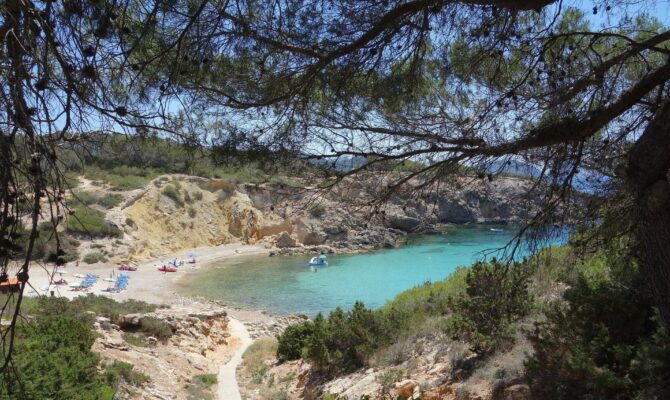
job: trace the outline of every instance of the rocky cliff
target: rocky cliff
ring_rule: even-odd
[[[420,196],[412,193],[398,193],[380,206],[372,206],[363,202],[374,196],[373,190],[360,182],[345,182],[328,191],[287,188],[282,185],[264,185],[236,184],[230,182],[179,175],[160,177],[146,188],[130,197],[113,216],[117,225],[121,226],[130,242],[129,256],[140,259],[192,248],[230,243],[262,243],[283,253],[324,251],[331,252],[356,251],[385,246],[393,246],[404,234],[430,230],[439,223],[482,223],[486,222],[507,223],[522,220],[534,206],[523,198],[530,183],[521,178],[501,177],[492,182],[463,178],[439,191]]]

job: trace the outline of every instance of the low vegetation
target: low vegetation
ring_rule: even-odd
[[[108,261],[107,257],[104,254],[96,252],[92,252],[85,255],[83,259],[83,262],[87,264],[93,264],[99,262],[103,262],[103,263]]]
[[[318,218],[322,217],[325,213],[325,211],[326,211],[324,206],[320,204],[314,204],[309,208],[310,213],[313,217]]]
[[[272,359],[277,351],[278,342],[275,338],[264,337],[258,339],[251,344],[243,354],[242,366],[251,377],[252,383],[257,385],[263,383],[268,376],[269,367],[266,361]]]
[[[96,336],[91,328],[94,321],[93,315],[105,316],[113,320],[117,320],[119,315],[136,312],[155,310],[156,306],[141,302],[131,301],[120,303],[106,297],[89,295],[70,300],[63,298],[48,297],[23,299],[22,314],[30,317],[20,319],[17,328],[13,364],[15,368],[0,380],[0,398],[13,400],[34,399],[59,399],[112,400],[117,392],[119,383],[123,382],[132,386],[140,386],[148,382],[148,377],[134,370],[132,364],[117,362],[105,366],[101,365],[99,356],[90,350]],[[8,305],[8,311],[12,311],[15,301],[15,297],[3,297],[2,301]]]
[[[161,194],[171,199],[176,204],[180,207],[183,207],[185,203],[179,190],[176,186],[172,184],[168,184],[161,190]]]
[[[218,383],[217,376],[213,374],[203,374],[194,376],[192,380],[186,387],[188,395],[187,400],[213,400],[214,396],[211,390],[212,386]]]
[[[108,385],[113,388],[116,394],[119,390],[119,383],[124,382],[131,386],[140,387],[151,381],[150,378],[146,375],[140,372],[134,370],[134,366],[129,363],[115,360],[113,363],[105,366],[104,371],[105,379]]]
[[[79,256],[77,249],[80,243],[67,232],[58,231],[54,232],[53,226],[51,222],[43,222],[39,224],[36,239],[33,248],[33,256],[35,259],[60,265],[77,260]],[[21,257],[28,243],[29,235],[28,229],[23,228],[18,233],[19,238],[18,242],[20,251],[17,251],[15,257]],[[57,247],[60,243],[60,249]]]
[[[92,208],[80,206],[74,209],[74,214],[69,217],[66,222],[65,227],[66,232],[75,235],[94,237],[122,237],[123,233],[119,228],[112,223],[105,220],[105,214]]]
[[[119,205],[123,200],[123,196],[114,193],[112,194],[99,195],[93,192],[85,191],[78,191],[73,193],[71,205],[80,206],[85,206],[98,205],[106,209],[110,209]]]
[[[157,318],[151,317],[144,317],[141,323],[140,332],[144,334],[146,337],[150,336],[154,337],[158,340],[165,341],[171,337],[173,333],[171,326],[166,322]]]
[[[476,262],[466,274],[466,290],[455,298],[451,298],[448,303],[452,313],[448,321],[447,330],[455,339],[469,343],[473,351],[479,354],[485,354],[500,347],[502,343],[513,341],[516,332],[514,323],[527,315],[530,311],[532,304],[531,294],[528,289],[530,268],[521,263],[503,264],[494,259],[491,263]]]
[[[427,284],[403,292],[381,309],[369,310],[358,302],[351,311],[335,310],[327,318],[319,314],[314,320],[289,326],[278,339],[277,356],[281,361],[304,358],[326,375],[336,375],[369,366],[388,367],[408,361],[423,337],[442,337],[454,365],[461,365],[466,356],[470,361],[464,370],[468,374],[477,374],[477,368],[483,368],[480,375],[492,383],[521,379],[528,382],[535,398],[578,399],[599,399],[622,398],[649,399],[670,398],[670,338],[661,324],[646,282],[634,259],[623,256],[627,240],[613,245],[600,245],[587,254],[575,254],[569,246],[545,249],[527,261],[508,265],[497,262],[477,263],[471,268],[458,270],[446,280]],[[523,339],[526,357],[508,368],[488,366],[487,361],[499,359],[518,339]],[[398,377],[384,375],[385,383]]]

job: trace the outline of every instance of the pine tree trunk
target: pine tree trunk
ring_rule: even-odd
[[[635,144],[629,155],[628,176],[629,188],[633,197],[633,222],[636,228],[640,258],[642,262],[643,273],[647,276],[657,305],[666,328],[670,329],[670,184],[668,180],[668,173],[670,169],[670,102],[667,102],[661,109]]]

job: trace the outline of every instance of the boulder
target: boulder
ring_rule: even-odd
[[[410,379],[405,379],[395,384],[396,393],[400,397],[408,399],[413,398],[416,386],[417,388],[419,384],[415,381]]]
[[[325,243],[327,237],[325,233],[321,231],[317,230],[314,230],[307,232],[304,237],[303,242],[304,245],[320,245],[324,243]]]
[[[411,217],[404,215],[396,215],[390,217],[390,223],[393,228],[398,229],[405,232],[412,232],[416,230],[420,226],[421,222],[418,218]]]
[[[284,248],[295,247],[297,246],[297,241],[292,237],[286,231],[282,231],[278,236],[276,240],[276,246],[280,248]]]
[[[500,399],[505,400],[525,400],[531,398],[530,391],[528,385],[522,384],[517,384],[505,388]]]
[[[107,348],[115,349],[123,351],[127,351],[131,348],[123,341],[118,339],[112,339],[110,338],[102,342],[102,345]]]
[[[144,314],[128,314],[121,317],[121,318],[119,322],[120,327],[125,328],[131,327],[136,328],[137,328],[141,327],[142,321],[143,317],[144,319]]]

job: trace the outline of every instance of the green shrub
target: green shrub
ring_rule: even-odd
[[[144,188],[148,184],[150,180],[144,177],[138,176],[124,176],[109,174],[107,180],[111,186],[111,190],[120,191],[125,191],[139,189]]]
[[[39,224],[37,231],[37,236],[33,246],[33,253],[32,257],[37,260],[41,259],[46,262],[54,263],[60,265],[77,260],[79,256],[76,248],[80,245],[79,241],[64,232],[55,231],[52,222],[47,221]],[[22,251],[26,248],[31,233],[26,229],[22,227],[17,231],[18,235],[17,241],[20,248],[21,252],[17,252],[17,256],[23,256]],[[60,251],[57,247],[58,242],[60,242]]]
[[[295,324],[288,326],[278,338],[277,358],[281,361],[293,360],[301,358],[308,339],[314,332],[313,327],[314,325],[310,322],[305,322],[303,323]]]
[[[197,192],[194,192],[193,197],[196,201],[201,201],[203,198],[203,193],[199,191],[195,191]]]
[[[289,331],[289,338],[279,338],[284,342],[283,351],[280,356],[286,359],[294,356],[300,346],[304,358],[326,373],[338,373],[352,371],[365,365],[371,354],[381,347],[390,344],[393,337],[389,328],[388,322],[383,314],[374,312],[364,307],[363,303],[357,301],[352,310],[347,312],[338,308],[331,312],[327,320],[320,314],[311,322],[305,322],[303,327],[296,327]]]
[[[24,299],[22,310],[25,314],[40,316],[46,316],[56,314],[69,316],[84,321],[92,323],[91,312],[95,315],[107,317],[114,322],[118,322],[120,316],[125,314],[144,313],[155,311],[159,306],[136,300],[126,300],[122,302],[118,302],[105,296],[100,296],[92,294],[88,294],[85,296],[78,296],[71,300],[59,297],[44,297]]]
[[[183,207],[184,205],[184,201],[181,196],[178,189],[174,186],[170,184],[168,184],[162,189],[161,193],[175,202],[178,206]]]
[[[74,234],[85,235],[95,237],[122,237],[123,234],[121,230],[113,224],[106,221],[104,213],[87,207],[78,207],[74,209],[75,214],[69,217],[65,225],[66,232]]]
[[[133,346],[140,347],[148,347],[149,345],[147,341],[146,340],[146,336],[142,334],[137,334],[129,332],[123,332],[122,335],[123,340],[127,342],[129,344]]]
[[[513,323],[528,314],[532,305],[532,298],[528,289],[529,281],[529,271],[525,265],[518,263],[508,265],[498,262],[494,259],[491,263],[476,262],[467,273],[466,280],[467,287],[464,293],[450,301],[453,314],[448,322],[448,331],[456,338],[467,341],[475,352],[482,354],[492,351],[503,341],[510,341],[513,336]]]
[[[134,227],[136,226],[135,222],[132,218],[128,217],[127,217],[125,221],[126,225],[131,226],[129,227]]]
[[[12,368],[8,369],[0,380],[0,398],[9,400],[38,399],[74,399],[89,400],[102,399],[111,400],[113,391],[106,385],[104,380],[97,370],[99,356],[90,350],[95,338],[94,334],[87,325],[71,317],[56,313],[49,315],[42,315],[29,321],[21,320],[17,328],[12,363]]]
[[[545,313],[546,319],[537,323],[529,336],[534,351],[526,363],[527,375],[534,398],[579,399],[655,399],[670,398],[670,337],[661,323],[648,286],[647,278],[632,259],[621,255],[630,253],[621,250],[620,243],[612,243],[610,247],[605,247],[576,267],[580,272],[576,278],[568,283],[571,287],[563,295],[566,304],[553,304]]]
[[[202,375],[197,375],[193,377],[193,382],[204,385],[205,386],[210,386],[214,385],[218,383],[217,375],[213,374],[200,374]]]
[[[119,302],[104,296],[98,296],[91,294],[84,296],[79,296],[71,300],[67,307],[67,312],[74,315],[84,313],[87,311],[93,311],[95,314],[107,317],[113,321],[117,321],[121,315],[140,313],[146,313],[155,311],[159,306],[141,301],[132,299]]]
[[[135,387],[140,387],[151,381],[149,376],[134,370],[133,364],[116,360],[111,364],[105,366],[105,378],[108,385],[116,390],[117,392],[120,381],[123,381],[128,384]]]
[[[319,218],[324,215],[326,210],[324,206],[320,204],[314,204],[309,208],[310,214],[314,217]]]
[[[117,206],[123,201],[123,197],[121,195],[117,194],[111,194],[100,198],[97,202],[99,205],[107,209],[109,209],[113,208]]]
[[[194,201],[189,192],[185,190],[184,193],[184,201],[188,204],[192,204]]]
[[[151,178],[155,177],[155,172],[146,169],[124,165],[120,165],[109,169],[102,169],[96,166],[88,166],[85,170],[85,177],[94,181],[108,183],[112,190],[121,191],[139,189],[147,185]]]
[[[162,320],[152,317],[146,317],[142,319],[140,331],[148,336],[152,336],[162,341],[169,339],[173,334],[171,326],[166,322]]]
[[[99,262],[107,262],[108,260],[103,254],[96,252],[92,252],[94,253],[89,253],[84,256],[83,261],[84,263],[89,264],[93,264]]]
[[[87,206],[97,203],[99,199],[95,193],[86,191],[78,191],[73,193],[73,199],[76,204]]]
[[[191,207],[189,207],[188,212],[188,214],[190,218],[194,218],[197,214],[197,210],[195,208]]]

